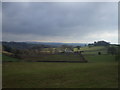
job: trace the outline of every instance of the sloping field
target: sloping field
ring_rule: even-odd
[[[104,46],[95,46],[91,47],[85,46],[87,47],[82,47],[81,50],[84,51],[83,54],[98,54],[98,52],[101,52],[101,54],[107,54],[107,48]]]
[[[85,51],[89,51],[102,50],[107,48],[104,46],[94,46],[90,47],[86,46],[87,47],[82,47],[81,50]]]

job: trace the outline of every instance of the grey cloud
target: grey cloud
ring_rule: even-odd
[[[5,3],[4,1],[3,6],[3,33],[8,33],[15,34],[19,35],[24,34],[28,35],[31,34],[43,36],[63,36],[63,37],[67,35],[68,36],[75,35],[80,37],[81,38],[88,34],[92,32],[97,32],[107,30],[105,31],[113,32],[113,30],[117,30],[117,3],[93,3],[95,2],[83,3],[84,2],[76,3],[71,2],[63,3],[51,3],[53,2],[45,3],[40,2],[38,3],[33,2],[21,3]]]

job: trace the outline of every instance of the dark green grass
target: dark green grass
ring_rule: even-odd
[[[21,59],[14,58],[3,54],[2,57],[2,61],[10,61],[14,62],[19,61],[80,61],[81,59],[80,55],[68,54],[62,54],[48,55],[47,54],[45,55],[31,56],[26,56]]]
[[[2,54],[2,61],[12,61],[13,62],[20,61],[20,59],[15,58]]]
[[[82,47],[81,50],[85,51],[89,51],[102,50],[107,48],[104,46],[94,46],[90,47],[86,46],[87,47]]]
[[[103,55],[107,54],[107,50],[97,50],[95,51],[84,51],[83,54],[86,55],[98,55],[98,52],[101,52],[102,56]]]
[[[92,55],[90,54],[94,55],[92,54],[97,55],[99,51],[100,52],[102,53],[100,54],[107,54],[107,47],[103,46],[95,46],[91,47],[85,46],[87,47],[82,47],[81,50],[85,52],[82,53],[85,54],[85,55],[88,54]]]
[[[7,62],[3,63],[3,88],[117,88],[118,82],[117,83],[118,78],[117,65],[118,65],[114,58],[114,56],[108,55],[104,55],[98,56],[86,56],[89,62],[87,63],[56,63],[38,62]]]
[[[80,61],[81,59],[80,55],[68,54],[57,54],[53,55],[45,55],[31,56],[26,56],[22,59],[25,61]]]
[[[100,62],[103,63],[108,62],[106,63],[111,63],[116,62],[115,57],[115,55],[85,55],[86,60],[90,61],[88,62],[100,63]]]

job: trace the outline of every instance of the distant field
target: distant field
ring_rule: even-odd
[[[118,82],[118,64],[115,60],[115,56],[113,55],[87,55],[84,57],[90,62],[86,63],[56,63],[38,62],[4,62],[3,65],[3,88],[117,88]]]
[[[89,51],[102,50],[107,48],[104,46],[94,46],[90,47],[86,46],[87,47],[82,47],[81,50],[85,51]]]
[[[51,55],[39,55],[41,54],[37,55],[31,55],[27,56],[29,55],[24,55],[22,59],[21,60],[19,59],[14,58],[7,56],[4,54],[3,55],[3,61],[14,61],[12,62],[17,61],[80,61],[81,59],[82,58],[78,55],[74,54],[57,54],[53,55],[55,54]],[[108,54],[107,53],[106,47],[102,46],[98,46],[90,47],[90,48],[86,46],[87,47],[82,47],[81,50],[85,51],[81,54],[88,55],[98,55],[98,52],[101,52],[102,55]],[[77,48],[75,48],[73,49],[77,51]],[[49,48],[45,48],[46,50]]]
[[[57,61],[55,60],[60,61],[72,61],[76,60],[77,61],[81,60],[81,59],[79,55],[71,54],[62,54],[48,55],[43,55],[39,54],[35,55],[35,54],[28,55],[24,55],[22,56],[22,60],[14,58],[7,56],[6,56],[6,52],[7,54],[11,54],[13,53],[9,53],[4,51],[5,53],[4,55],[3,53],[3,61],[23,61],[21,60],[30,61],[47,61],[45,60],[49,61],[53,60],[51,61]],[[103,55],[107,54],[107,48],[103,46],[97,46],[91,47],[85,46],[87,47],[81,47],[81,49],[80,50],[85,52],[82,52],[82,54],[87,55],[98,55],[98,52],[101,52],[102,56]],[[80,51],[76,48],[74,48],[74,51]],[[49,51],[49,48],[48,48],[43,49],[46,50],[46,53],[48,49]]]
[[[97,52],[101,52],[101,54],[107,54],[107,48],[104,46],[97,46],[91,47],[85,46],[87,47],[82,47],[81,50],[84,51],[83,54],[94,54],[94,55],[99,53]]]

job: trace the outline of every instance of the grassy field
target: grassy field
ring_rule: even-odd
[[[13,61],[11,62],[21,61],[19,59],[15,58],[2,54],[2,60],[5,61]]]
[[[41,55],[35,56],[31,56],[27,57],[29,56],[25,57],[24,56],[24,61],[80,61],[81,59],[80,55],[68,54],[54,54],[56,55],[52,54],[54,55]]]
[[[4,54],[3,55],[3,61],[13,61],[11,62],[18,61],[57,61],[55,60],[60,61],[80,61],[81,59],[82,58],[78,55],[72,54],[57,54],[53,55],[55,54],[51,55],[40,55],[42,54],[36,55],[26,55],[22,57],[24,58],[20,59],[22,60],[14,58],[7,56]],[[90,47],[90,49],[87,45],[86,47],[82,47],[81,50],[85,51],[81,54],[88,55],[98,55],[98,52],[101,52],[102,55],[105,55],[107,52],[106,47],[102,46],[98,46]],[[49,48],[45,48],[46,50]],[[77,48],[76,49],[77,51]]]
[[[94,46],[90,47],[86,46],[87,47],[82,47],[81,50],[84,51],[83,54],[94,54],[94,55],[99,53],[97,52],[101,52],[101,54],[107,54],[107,48],[104,46]]]
[[[8,56],[3,54],[2,56],[3,60],[3,61],[7,62],[5,61],[9,62],[7,61],[11,62],[9,61],[13,62],[20,61],[80,61],[81,59],[82,58],[78,55],[70,54],[57,54],[53,55],[55,54],[51,55],[45,55],[31,56],[26,56],[22,59],[19,59]]]
[[[85,57],[88,61],[88,63],[56,63],[38,62],[4,62],[3,65],[3,88],[117,88],[118,86],[118,64],[115,60],[115,56],[111,55],[86,55]]]
[[[86,51],[93,51],[98,50],[96,51],[106,49],[106,47],[104,46],[91,46],[93,47],[85,46],[87,47],[82,47],[81,50]]]

